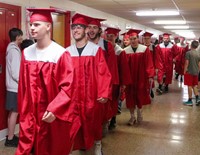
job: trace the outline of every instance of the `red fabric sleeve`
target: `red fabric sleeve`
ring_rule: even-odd
[[[155,73],[155,71],[152,58],[151,53],[148,47],[145,52],[145,57],[146,61],[145,59],[146,65],[146,72],[148,77],[150,78],[154,77]]]
[[[97,65],[96,68],[97,66],[98,75],[97,79],[98,83],[98,98],[101,97],[112,99],[112,90],[111,86],[112,82],[111,83],[112,78],[106,62],[105,59],[104,54],[101,48],[99,48],[96,56]]]
[[[52,112],[55,116],[62,120],[67,121],[68,119],[73,117],[68,116],[73,114],[73,104],[71,104],[71,90],[73,79],[74,73],[72,65],[72,61],[69,53],[67,52],[65,52],[61,57],[57,63],[56,65],[55,72],[55,79],[57,82],[59,90],[59,92],[57,95],[48,106],[46,110]]]

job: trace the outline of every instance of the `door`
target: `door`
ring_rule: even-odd
[[[17,6],[10,5],[2,3],[0,3],[0,36],[1,34],[0,41],[0,130],[1,130],[7,127],[7,112],[5,109],[5,99],[6,95],[5,78],[5,62],[6,48],[9,42],[9,38],[8,33],[10,29],[14,27],[21,28],[21,7]]]

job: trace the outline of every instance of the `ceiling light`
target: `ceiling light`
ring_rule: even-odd
[[[154,21],[154,24],[186,24],[186,21],[182,20],[158,20]]]
[[[182,36],[186,38],[191,38],[191,39],[196,37],[193,31],[189,30],[173,30],[171,31],[177,34],[177,35]]]
[[[164,26],[164,29],[189,29],[189,26],[185,25],[183,26]]]
[[[136,14],[138,16],[172,16],[179,15],[179,12],[177,11],[137,11]]]

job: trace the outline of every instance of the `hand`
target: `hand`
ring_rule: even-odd
[[[101,97],[96,100],[101,103],[105,103],[109,100],[106,98]]]
[[[149,83],[151,84],[153,82],[153,78],[149,78]]]
[[[48,123],[49,123],[53,122],[56,118],[54,114],[52,112],[46,111],[43,116],[42,119],[44,121]]]

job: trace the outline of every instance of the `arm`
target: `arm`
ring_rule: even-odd
[[[187,69],[189,64],[189,60],[186,59],[185,61],[184,68],[184,75],[187,71]]]

